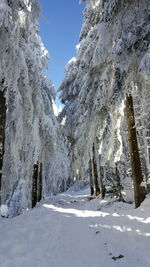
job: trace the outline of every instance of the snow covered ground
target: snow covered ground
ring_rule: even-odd
[[[10,219],[0,218],[0,267],[93,267],[98,267],[102,266],[109,267],[125,267],[129,266],[136,267],[150,267],[150,255],[149,251],[150,245],[150,198],[147,198],[140,208],[135,210],[133,206],[123,203],[115,202],[109,198],[103,201],[98,198],[90,200],[88,190],[84,190],[79,192],[68,192],[46,200],[38,204],[33,210],[24,212],[23,215]]]

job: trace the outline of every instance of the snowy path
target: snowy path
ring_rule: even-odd
[[[143,205],[137,210],[133,209],[133,206],[121,203],[112,203],[108,200],[103,201],[96,199],[89,201],[86,195],[87,191],[83,191],[79,194],[69,192],[49,199],[39,204],[36,208],[31,211],[26,212],[21,216],[11,219],[0,219],[0,267],[98,267],[102,266],[109,267],[150,267],[150,217],[148,217],[150,213],[150,199],[147,199]],[[118,259],[111,257],[119,257]]]

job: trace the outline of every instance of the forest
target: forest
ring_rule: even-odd
[[[79,39],[79,43],[76,47],[76,56],[69,60],[65,68],[65,75],[58,90],[53,86],[52,77],[47,77],[45,70],[48,65],[50,51],[46,49],[39,34],[39,19],[42,13],[39,0],[0,0],[0,201],[1,213],[0,224],[0,235],[2,239],[0,247],[0,266],[5,267],[35,266],[44,267],[96,267],[100,266],[115,267],[127,266],[138,267],[149,267],[150,263],[148,247],[150,243],[149,218],[150,202],[150,4],[149,0],[81,0],[85,6]],[[55,115],[56,98],[59,93],[63,109]],[[75,257],[82,252],[81,261]],[[14,242],[14,250],[10,247]],[[57,257],[57,249],[61,253]],[[24,257],[23,252],[27,254],[27,258]],[[133,250],[129,248],[131,242]],[[10,231],[13,225],[14,232]],[[123,243],[121,248],[120,239]]]

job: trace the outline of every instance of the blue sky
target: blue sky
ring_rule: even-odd
[[[54,84],[56,89],[58,88],[64,76],[64,69],[67,62],[76,54],[75,47],[78,42],[83,18],[82,14],[85,4],[79,4],[79,0],[40,0],[41,7],[41,11],[40,28],[40,35],[45,46],[49,52],[50,56],[49,68],[47,72],[49,77],[50,77]]]

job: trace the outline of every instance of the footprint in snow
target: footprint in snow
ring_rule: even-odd
[[[124,257],[121,253],[120,255],[115,257],[114,255],[113,257],[111,258],[115,261]]]

